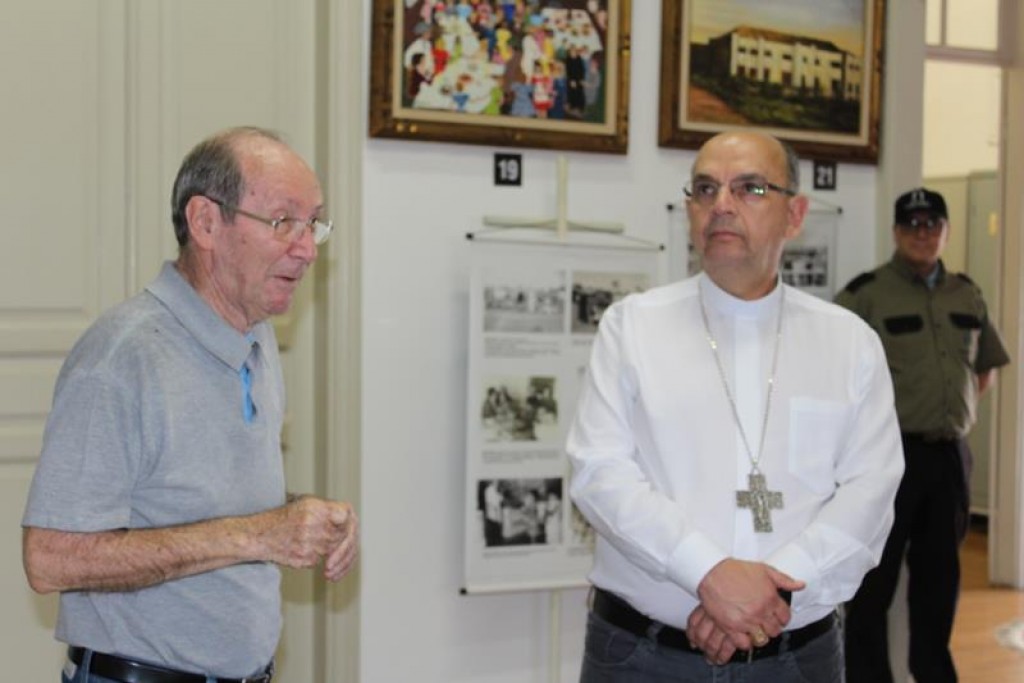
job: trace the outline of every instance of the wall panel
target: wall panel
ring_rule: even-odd
[[[57,597],[36,595],[27,586],[21,564],[21,519],[56,375],[63,357],[79,334],[104,308],[125,296],[123,197],[125,193],[122,136],[125,91],[123,80],[123,3],[116,0],[5,0],[0,7],[0,90],[4,95],[0,144],[5,160],[0,166],[0,203],[4,208],[4,247],[0,252],[0,548],[0,586],[5,596],[0,616],[0,656],[6,680],[56,680],[62,650],[53,638]]]

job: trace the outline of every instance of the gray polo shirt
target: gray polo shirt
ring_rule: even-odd
[[[233,329],[205,303],[169,262],[148,289],[102,315],[75,344],[58,375],[52,410],[45,429],[43,446],[22,525],[79,532],[172,526],[218,517],[252,514],[285,503],[280,437],[284,407],[284,387],[274,330],[266,321],[255,326],[247,337]],[[264,667],[274,654],[280,634],[280,572],[270,563],[247,563],[176,580],[134,592],[66,592],[61,595],[56,637],[67,643],[180,669],[226,677],[244,677]],[[244,420],[240,369],[247,360],[252,370],[255,413],[251,422]]]

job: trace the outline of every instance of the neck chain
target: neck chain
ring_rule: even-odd
[[[780,290],[779,309],[775,334],[776,340],[768,383],[759,446],[756,455],[752,450],[739,415],[737,405],[729,386],[717,348],[717,343],[711,332],[703,297],[702,290],[698,284],[698,297],[706,338],[712,351],[718,372],[736,424],[747,453],[751,468],[748,478],[749,490],[736,492],[737,505],[742,508],[749,508],[753,511],[755,532],[772,532],[770,509],[781,509],[783,505],[782,492],[767,491],[766,480],[759,467],[763,453],[780,348],[785,294],[785,288]]]

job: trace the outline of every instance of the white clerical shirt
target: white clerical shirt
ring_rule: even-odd
[[[751,302],[732,297],[702,274],[616,302],[602,317],[567,446],[573,469],[571,497],[599,534],[590,581],[618,595],[654,619],[683,629],[697,603],[697,585],[716,564],[727,558],[764,561],[808,585],[793,595],[791,629],[814,622],[854,595],[865,573],[877,563],[893,520],[893,501],[904,467],[890,374],[879,338],[856,314],[780,283],[767,297]],[[783,494],[784,509],[770,509],[772,532],[755,533],[751,509],[738,508],[736,491],[747,490],[751,464],[702,323],[699,296],[703,296],[711,332],[754,459],[758,457],[780,305],[784,305],[780,346],[760,466],[768,488]]]

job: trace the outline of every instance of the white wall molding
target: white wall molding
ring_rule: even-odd
[[[1011,365],[1000,373],[998,386],[999,396],[997,466],[995,478],[995,514],[990,521],[989,560],[991,579],[998,584],[1024,587],[1024,545],[1021,541],[1024,513],[1021,493],[1024,489],[1024,470],[1020,457],[1024,450],[1024,432],[1020,425],[1021,410],[1024,406],[1024,385],[1021,381],[1021,366],[1024,362],[1024,322],[1021,313],[1024,278],[1024,169],[1019,161],[1024,153],[1024,123],[1019,115],[1024,108],[1024,43],[1020,38],[1024,33],[1024,12],[1014,11],[1003,22],[1017,28],[1003,34],[1012,37],[1006,50],[1010,57],[1004,76],[1003,124],[1001,161],[1003,205],[1002,229],[1004,242],[1002,270],[1002,299],[999,313],[1001,329],[1011,356]]]
[[[365,81],[363,3],[350,0],[320,0],[320,17],[328,28],[326,38],[326,68],[322,70],[321,92],[325,94],[326,117],[320,128],[321,149],[326,148],[328,206],[335,221],[335,233],[327,244],[324,267],[319,268],[318,315],[324,334],[318,356],[322,361],[320,404],[326,409],[320,424],[327,457],[324,466],[327,497],[351,502],[359,510],[362,495],[361,472],[362,417],[361,306],[362,290],[361,235],[363,227],[363,153],[365,130]],[[327,588],[325,607],[326,645],[324,680],[334,683],[360,683],[361,677],[360,644],[362,604],[358,566],[343,581]]]

